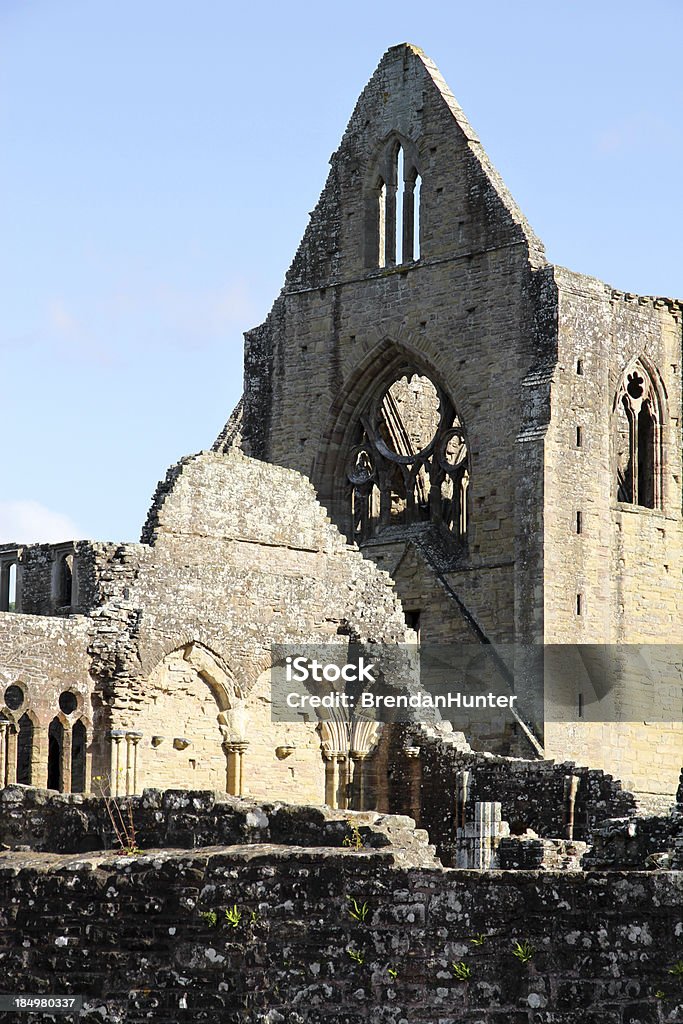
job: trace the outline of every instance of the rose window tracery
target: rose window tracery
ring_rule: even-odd
[[[467,490],[469,481],[468,452],[464,428],[449,397],[427,376],[409,369],[398,374],[359,418],[354,445],[349,454],[346,471],[350,488],[353,540],[364,542],[385,527],[425,522],[441,522],[456,538],[464,538],[467,530]]]

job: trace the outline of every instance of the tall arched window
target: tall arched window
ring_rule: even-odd
[[[469,482],[469,459],[464,427],[447,395],[428,377],[411,368],[398,372],[359,418],[356,428],[356,437],[347,464],[353,539],[362,543],[384,527],[409,525],[421,522],[441,523],[457,538],[464,539],[467,531],[467,494]]]
[[[86,769],[86,755],[87,733],[84,723],[79,719],[74,724],[72,730],[71,765],[71,792],[80,793],[85,791]]]
[[[28,713],[24,713],[19,720],[17,743],[17,760],[16,781],[23,784],[30,785],[32,781],[32,768],[34,729],[33,722]]]
[[[623,376],[614,402],[614,467],[617,501],[649,508],[661,508],[662,453],[661,434],[662,415],[660,398],[652,378],[639,359],[629,367]]]
[[[57,568],[57,601],[59,606],[70,606],[72,602],[73,584],[73,571],[74,557],[72,553],[61,555]]]
[[[48,733],[48,770],[47,789],[62,791],[64,775],[63,770],[64,728],[60,719],[56,717],[50,722]]]
[[[370,266],[388,267],[410,263],[420,258],[420,206],[421,180],[417,166],[417,156],[414,145],[402,142],[393,136],[385,146],[376,164],[376,173],[369,208],[369,243],[368,262]]]

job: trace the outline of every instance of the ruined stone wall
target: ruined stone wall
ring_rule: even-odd
[[[545,274],[542,249],[488,161],[477,138],[431,61],[411,46],[390,49],[362,95],[332,163],[331,173],[278,299],[265,324],[247,335],[241,440],[244,450],[310,475],[322,500],[342,529],[349,531],[350,488],[346,478],[348,456],[359,417],[406,366],[430,377],[447,392],[465,428],[471,462],[468,539],[455,585],[466,590],[475,617],[481,618],[496,639],[539,635],[541,616],[538,600],[542,554],[536,526],[542,485],[535,449],[542,443],[534,431],[547,413],[534,375],[549,336],[539,341]],[[368,232],[378,160],[391,137],[415,155],[421,178],[420,259],[380,269],[368,256]],[[515,582],[516,544],[522,537],[526,582]],[[397,580],[401,596],[411,600],[410,585]],[[525,449],[519,452],[514,441],[525,431]],[[430,639],[432,624],[426,614],[424,637]],[[380,547],[374,543],[367,553],[376,558]]]
[[[292,803],[256,802],[213,791],[146,789],[141,796],[119,797],[116,802],[128,833],[123,837],[142,850],[274,844],[295,846],[347,848],[353,839],[352,821],[364,849],[391,849],[396,861],[407,866],[440,866],[426,832],[417,828],[409,817],[372,812],[348,812]],[[0,791],[0,848],[51,853],[79,853],[103,850],[122,851],[106,798],[96,795],[59,794],[20,785],[11,785]],[[121,832],[121,821],[115,813],[113,817]]]
[[[52,618],[5,612],[0,614],[0,715],[8,724],[5,731],[0,730],[0,787],[16,780],[18,768],[21,783],[46,784],[48,762],[48,730],[53,721],[58,722],[64,736],[65,763],[71,768],[71,733],[77,722],[85,727],[88,746],[93,736],[92,678],[87,648],[93,625],[84,617]],[[27,728],[33,734],[32,750],[18,757],[19,735]],[[59,705],[62,695],[69,695],[68,712]],[[86,751],[84,761],[86,780],[90,773],[90,759]]]
[[[586,870],[621,870],[636,871],[660,868],[683,869],[683,809],[679,808],[668,816],[645,816],[631,820],[617,819],[604,821],[591,835],[591,847],[581,863]]]
[[[619,644],[683,643],[683,630],[680,609],[683,598],[683,523],[681,517],[681,366],[681,307],[673,302],[616,293],[602,282],[555,268],[560,294],[559,360],[553,385],[552,417],[546,443],[545,497],[545,640],[550,643]],[[546,752],[551,756],[585,758],[622,778],[626,785],[647,794],[674,794],[683,744],[680,708],[673,722],[662,722],[659,711],[651,713],[655,721],[626,723],[572,721],[567,725],[551,721],[545,725]],[[663,403],[662,440],[662,496],[660,509],[617,502],[613,410],[619,383],[630,361],[642,356],[655,371]],[[577,512],[581,513],[580,533],[577,527]]]
[[[683,954],[682,873],[592,874],[521,871],[489,873],[396,867],[392,852],[293,849],[266,845],[180,852],[171,851],[126,858],[98,855],[3,854],[0,858],[0,946],[4,991],[83,994],[82,1024],[109,1022],[180,1024],[223,1020],[239,1024],[342,1024],[458,1021],[470,1024],[653,1024],[680,1014],[680,981],[669,973]],[[525,962],[513,954],[519,947],[529,955]],[[354,901],[365,919],[353,918]]]
[[[601,282],[556,268],[555,275],[560,287],[559,361],[553,386],[552,418],[546,444],[546,642],[625,643],[683,642],[680,604],[683,593],[683,527],[681,505],[682,313],[677,303],[615,293]],[[632,359],[644,356],[656,371],[664,405],[662,429],[663,468],[661,508],[647,508],[617,501],[614,462],[614,423],[612,411],[621,377]],[[581,615],[576,612],[576,593],[584,595]],[[576,511],[582,511],[581,534],[576,531]],[[582,427],[581,443],[577,446],[576,427]]]
[[[350,634],[366,642],[397,642],[407,638],[404,617],[389,577],[347,544],[329,520],[310,483],[296,472],[250,459],[235,451],[227,455],[205,453],[181,461],[159,486],[143,535],[146,543],[135,545],[77,545],[75,566],[81,566],[92,608],[88,617],[2,615],[3,664],[8,681],[31,679],[31,706],[52,708],[62,688],[79,683],[79,707],[88,724],[88,771],[118,792],[139,792],[144,785],[219,788],[262,798],[325,801],[325,766],[315,712],[291,723],[272,723],[268,673],[272,644],[346,642]],[[46,785],[48,768],[46,729],[54,712],[36,722],[35,744],[41,751],[32,783]],[[27,564],[50,565],[50,546],[25,548]],[[68,752],[66,744],[60,756],[64,778],[58,788],[68,788]],[[346,798],[340,773],[339,800]],[[337,750],[336,756],[347,759],[349,750]],[[63,718],[68,740],[71,718]]]
[[[446,737],[435,735],[428,729],[405,725],[392,732],[388,762],[389,789],[386,809],[392,813],[413,814],[429,834],[445,864],[451,863],[455,848],[455,832],[458,814],[472,821],[475,802],[500,802],[503,817],[517,833],[530,828],[542,837],[555,838],[565,837],[569,814],[565,780],[572,775],[579,779],[574,806],[574,839],[586,840],[592,828],[602,819],[635,814],[636,803],[632,795],[622,789],[621,783],[600,771],[570,762],[558,763],[548,760],[530,761],[479,752],[469,752]],[[467,808],[458,807],[459,777],[468,771]],[[414,801],[416,774],[419,780],[419,810]],[[415,759],[406,756],[405,747],[420,749]]]

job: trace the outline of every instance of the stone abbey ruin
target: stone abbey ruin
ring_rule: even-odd
[[[551,264],[432,61],[406,43],[388,50],[357,103],[280,294],[263,324],[245,334],[244,395],[211,449],[180,460],[159,484],[138,544],[81,541],[0,546],[0,984],[1,993],[78,994],[82,1021],[221,1021],[308,1024],[644,1024],[683,1021],[683,732],[682,301],[623,292]],[[540,713],[384,723],[321,711],[282,721],[272,715],[272,646],[353,644],[371,652],[385,646],[471,645],[497,654],[510,690],[524,692],[534,651],[554,650],[565,671],[543,662],[544,694]],[[609,688],[591,651],[612,651]],[[613,714],[592,714],[607,691]]]

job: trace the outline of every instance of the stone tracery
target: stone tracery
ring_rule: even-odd
[[[629,367],[623,375],[614,404],[615,424],[615,464],[618,501],[648,508],[657,508],[661,506],[661,480],[662,476],[661,439],[661,404],[653,379],[639,359]]]
[[[360,542],[367,540],[383,527],[424,522],[440,522],[458,539],[464,539],[467,531],[467,491],[469,483],[469,458],[464,426],[447,394],[428,377],[409,367],[397,373],[359,418],[346,469],[351,501],[353,539]]]

